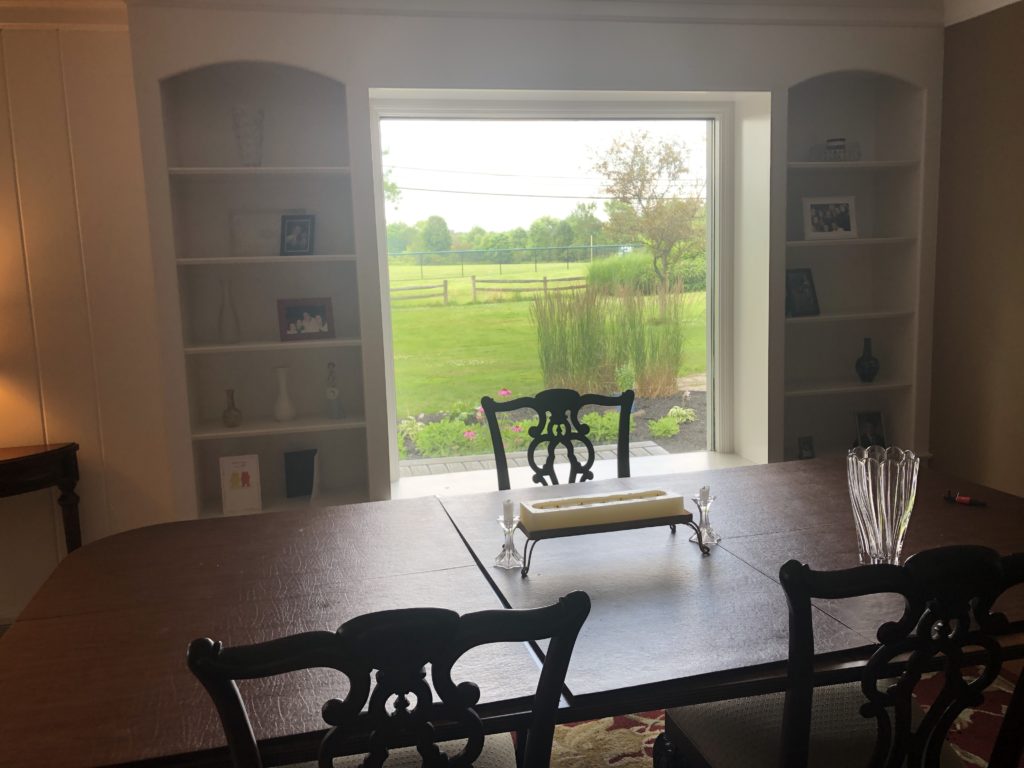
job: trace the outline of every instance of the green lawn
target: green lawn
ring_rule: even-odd
[[[404,302],[392,303],[392,315],[398,417],[448,410],[457,403],[475,406],[484,394],[496,395],[500,388],[509,388],[514,395],[533,394],[543,388],[536,346],[536,330],[530,321],[530,300],[468,303],[469,277],[463,281],[466,292],[463,304]],[[688,324],[686,332],[684,364],[680,376],[706,370],[705,297],[703,293],[689,294],[687,305]],[[549,277],[565,275],[564,270],[555,273],[547,269]],[[480,265],[472,265],[477,276],[483,275]],[[418,276],[418,267],[398,267],[397,270],[414,270]],[[396,268],[392,266],[392,286],[396,284]],[[532,264],[523,266],[532,274]]]

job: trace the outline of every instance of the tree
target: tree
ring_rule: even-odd
[[[393,181],[391,173],[392,169],[384,165],[384,161],[388,154],[389,150],[382,151],[382,164],[383,168],[382,177],[383,194],[386,203],[394,204],[398,202],[401,192],[397,183]]]
[[[433,215],[421,224],[420,228],[423,250],[430,251],[446,251],[451,250],[452,236],[445,219],[441,216]]]
[[[595,214],[596,205],[592,203],[578,203],[576,207],[565,220],[573,230],[573,243],[579,245],[590,245],[592,240],[601,243],[604,224]]]
[[[615,198],[605,207],[609,217],[609,231],[626,241],[638,240],[646,245],[652,257],[654,270],[664,291],[668,290],[671,268],[679,258],[684,245],[692,241],[695,235],[695,221],[704,206],[700,198],[683,194],[682,183],[688,171],[685,147],[673,141],[657,140],[644,130],[614,140],[604,156],[595,163],[594,169],[604,177],[603,191]]]
[[[387,248],[389,255],[396,255],[405,252],[415,240],[418,234],[416,228],[401,222],[396,222],[387,224]]]

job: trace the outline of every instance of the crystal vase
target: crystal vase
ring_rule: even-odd
[[[916,495],[917,478],[920,460],[912,451],[891,447],[872,446],[865,448],[853,448],[847,453],[848,483],[858,539],[859,557],[862,564],[881,563],[898,564]]]

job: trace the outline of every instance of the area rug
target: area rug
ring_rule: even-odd
[[[551,764],[553,768],[652,768],[654,740],[664,731],[664,711],[658,710],[631,715],[612,717],[558,726],[555,731]],[[950,732],[949,741],[965,766],[971,768],[984,768],[1014,688],[1020,676],[1020,662],[1005,670],[986,692],[985,701],[978,708],[965,710],[955,722]],[[941,687],[941,677],[922,680],[918,687],[917,696],[923,706],[931,702]]]

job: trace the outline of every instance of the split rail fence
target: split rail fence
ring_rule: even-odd
[[[586,276],[578,276],[555,278],[546,277],[533,279],[479,279],[475,276],[471,276],[472,286],[472,301],[476,303],[478,292],[486,293],[525,292],[533,292],[542,291],[545,295],[551,292],[586,289]]]

